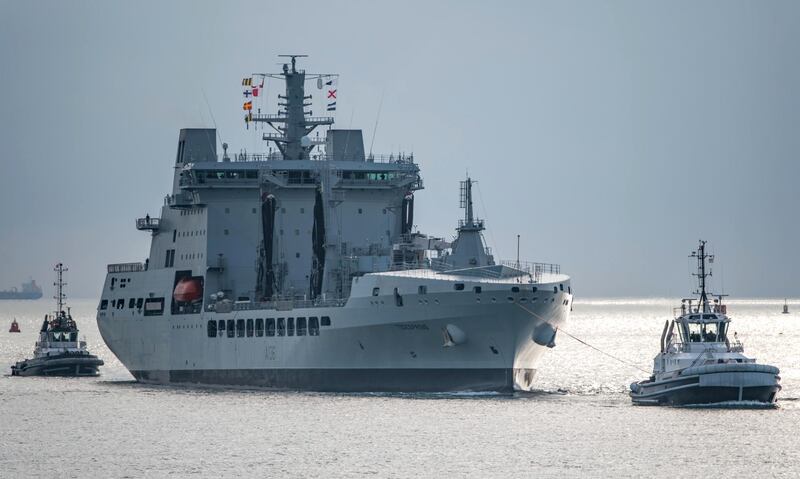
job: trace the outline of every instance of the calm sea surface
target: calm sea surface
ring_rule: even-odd
[[[780,367],[783,387],[777,409],[749,410],[633,407],[626,393],[628,384],[647,375],[605,356],[562,334],[539,368],[539,393],[510,396],[484,395],[416,395],[279,393],[245,390],[187,389],[138,385],[103,344],[94,321],[95,300],[71,302],[75,318],[92,351],[106,361],[101,377],[92,379],[20,378],[8,376],[10,363],[30,355],[43,315],[53,307],[48,300],[31,302],[1,301],[0,311],[0,477],[234,477],[579,477],[799,477],[800,467],[800,301],[790,302],[793,314],[780,314],[782,300],[742,300],[729,302],[729,312],[747,354]],[[578,300],[567,331],[598,347],[648,370],[656,352],[663,323],[671,314],[672,300]],[[22,334],[6,333],[13,316],[21,323]]]

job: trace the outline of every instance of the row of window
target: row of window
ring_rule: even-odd
[[[199,208],[189,208],[191,209],[186,209],[181,211],[180,214],[182,216],[193,215],[200,214],[202,210]]]
[[[174,229],[173,239],[173,243],[176,237],[188,237],[201,236],[205,236],[206,232],[205,228],[200,230],[185,231],[179,232]]]
[[[273,318],[240,319],[216,320],[209,320],[207,324],[207,331],[208,337],[261,337],[265,336],[269,337],[300,336],[319,336],[320,326],[331,326],[330,316],[317,317],[313,316],[307,318],[303,317]]]
[[[144,316],[162,315],[164,307],[164,297],[159,297],[157,298],[130,298],[128,301],[128,309],[136,309],[140,310],[144,308]],[[125,309],[125,298],[107,300],[107,299],[101,300],[99,308],[101,310],[114,309],[121,310]]]
[[[427,285],[420,285],[418,288],[418,295],[426,295],[428,292]],[[459,291],[463,291],[465,288],[465,283],[454,283],[454,290]],[[374,287],[372,291],[372,296],[380,296],[380,287]],[[482,294],[482,286],[474,286],[473,291],[477,294]],[[554,293],[558,293],[559,289],[563,292],[563,283],[558,286],[554,286]],[[514,293],[519,293],[521,288],[517,286],[513,286],[510,290]],[[538,291],[538,287],[533,286],[530,291],[534,293]],[[398,288],[394,288],[394,294],[398,295]],[[570,293],[572,288],[568,288]]]

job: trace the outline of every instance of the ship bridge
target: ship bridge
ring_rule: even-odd
[[[332,82],[338,75],[308,73],[297,68],[295,55],[279,73],[260,73],[253,77],[280,79],[285,85],[285,93],[277,95],[277,113],[246,111],[245,125],[267,143],[266,153],[228,153],[228,144],[222,143],[222,155],[217,153],[217,132],[213,129],[185,129],[180,132],[172,193],[166,196],[161,215],[137,221],[137,228],[154,234],[147,268],[175,268],[175,285],[183,278],[203,277],[205,293],[240,301],[263,301],[278,297],[305,300],[346,297],[353,278],[370,272],[390,270],[395,261],[408,260],[397,256],[393,248],[413,231],[414,193],[424,187],[414,155],[404,153],[383,155],[365,151],[362,130],[334,128],[334,116],[313,116],[307,108],[311,97],[305,90],[306,81]],[[245,93],[258,87],[250,85]]]

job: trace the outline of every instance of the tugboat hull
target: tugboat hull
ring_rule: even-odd
[[[743,364],[718,364],[688,368],[682,371],[676,376],[665,380],[645,381],[632,384],[630,396],[635,404],[644,405],[703,405],[727,402],[757,402],[770,404],[776,402],[777,394],[781,389],[779,371],[775,366],[748,363]]]
[[[102,360],[93,355],[81,356],[79,357],[67,355],[61,356],[53,356],[45,358],[37,358],[19,362],[12,366],[12,375],[17,376],[51,376],[74,377],[94,377],[99,375],[98,367],[104,364]]]

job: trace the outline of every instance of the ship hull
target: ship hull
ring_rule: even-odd
[[[557,328],[568,320],[570,295],[560,292],[538,293],[535,299],[520,294],[501,298],[503,302],[493,302],[486,296],[480,304],[471,293],[431,295],[417,302],[407,297],[403,308],[385,301],[367,299],[351,300],[347,306],[334,308],[303,308],[284,311],[254,309],[227,313],[204,312],[199,314],[147,317],[126,311],[98,312],[98,326],[107,345],[138,381],[149,383],[249,387],[282,390],[361,392],[400,392],[511,391],[533,389],[538,360],[552,343]],[[331,325],[321,327],[318,335],[284,337],[261,335],[228,337],[227,332],[211,337],[210,324],[230,320],[258,318],[319,317],[331,317]],[[458,329],[464,336],[454,345],[444,333],[448,327]]]
[[[229,386],[261,388],[275,390],[305,390],[323,392],[454,392],[461,391],[510,393],[514,391],[514,369],[467,368],[453,369],[367,369],[322,369],[230,369],[151,371],[130,371],[139,382]]]
[[[779,382],[778,369],[768,365],[746,364],[715,364],[686,369],[677,377],[661,381],[646,381],[632,385],[630,395],[634,404],[645,405],[704,405],[733,402],[755,402],[771,404],[777,401],[777,394],[781,389]]]
[[[98,376],[99,372],[98,368],[104,364],[102,360],[92,355],[79,357],[67,355],[62,356],[53,356],[45,358],[36,358],[23,361],[16,363],[12,368],[12,375],[17,376],[51,376],[74,377],[91,377]]]
[[[42,293],[28,293],[16,292],[0,291],[0,300],[36,300],[42,298]]]

